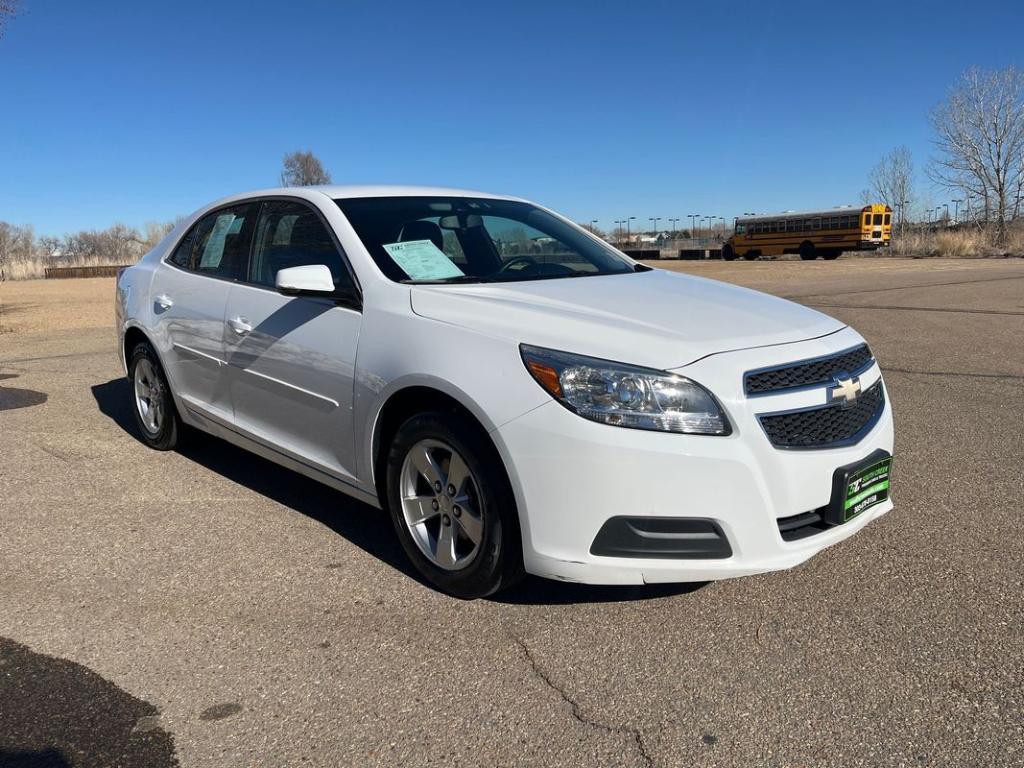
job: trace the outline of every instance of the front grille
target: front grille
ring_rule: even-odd
[[[885,400],[881,379],[862,393],[853,406],[845,407],[841,404],[833,404],[822,407],[782,413],[763,415],[758,418],[771,443],[779,448],[800,449],[829,448],[856,443],[873,425],[881,414]]]
[[[866,343],[854,348],[826,357],[748,373],[745,377],[745,389],[748,394],[763,394],[829,383],[839,374],[855,374],[866,368],[874,359]]]

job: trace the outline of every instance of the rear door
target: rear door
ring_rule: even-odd
[[[231,405],[224,369],[224,315],[228,294],[233,283],[244,275],[255,222],[257,204],[247,203],[217,210],[199,220],[180,243],[172,255],[155,273],[151,289],[157,342],[172,388],[190,409],[227,419],[231,417]]]
[[[355,478],[352,406],[354,364],[362,317],[355,282],[336,241],[317,209],[299,200],[266,200],[261,206],[246,282],[233,285],[227,304],[225,352],[236,427],[254,439],[344,479]],[[337,297],[287,297],[275,291],[275,276],[281,268],[321,263],[331,270]]]

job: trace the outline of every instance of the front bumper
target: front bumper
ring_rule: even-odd
[[[825,388],[751,398],[741,392],[744,371],[835,352],[863,341],[853,330],[845,329],[824,339],[712,356],[677,371],[708,387],[723,403],[734,429],[729,437],[683,435],[619,428],[585,420],[552,401],[499,428],[492,435],[507,465],[519,506],[526,569],[533,574],[557,579],[598,584],[624,584],[714,580],[792,567],[851,535],[893,508],[889,500],[846,523],[796,541],[784,541],[777,520],[824,507],[831,497],[834,469],[861,460],[879,448],[893,453],[893,422],[888,397],[882,416],[856,445],[820,450],[786,451],[773,447],[757,422],[756,414],[821,404]],[[590,553],[595,537],[607,519],[617,516],[690,517],[714,521],[727,536],[732,555],[718,559],[668,559],[600,556]],[[861,376],[865,389],[881,377],[876,363]]]

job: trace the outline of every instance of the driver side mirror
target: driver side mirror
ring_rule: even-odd
[[[330,296],[335,294],[335,287],[330,269],[325,265],[318,264],[298,266],[282,269],[277,272],[275,278],[275,288],[282,294],[288,296]]]

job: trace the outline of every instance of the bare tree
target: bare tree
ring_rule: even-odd
[[[11,266],[18,262],[31,259],[34,255],[35,239],[32,227],[21,227],[0,221],[0,281],[8,279]]]
[[[280,175],[280,184],[285,187],[318,185],[331,183],[331,178],[319,159],[310,151],[296,151],[283,155],[283,169]]]
[[[19,0],[0,0],[0,38],[2,38],[5,30],[10,20],[14,18],[18,10]]]
[[[936,134],[934,142],[937,152],[929,171],[930,177],[941,186],[963,193],[979,201],[984,220],[997,222],[997,238],[1004,239],[1007,219],[1019,211],[1019,202],[1014,198],[1024,186],[1024,71],[1011,67],[997,71],[989,71],[973,68],[964,73],[948,94],[947,99],[932,112],[931,121]]]
[[[877,199],[893,208],[897,212],[900,229],[904,224],[907,206],[913,204],[913,185],[914,167],[911,151],[905,146],[900,145],[886,155],[869,173],[871,192]]]

